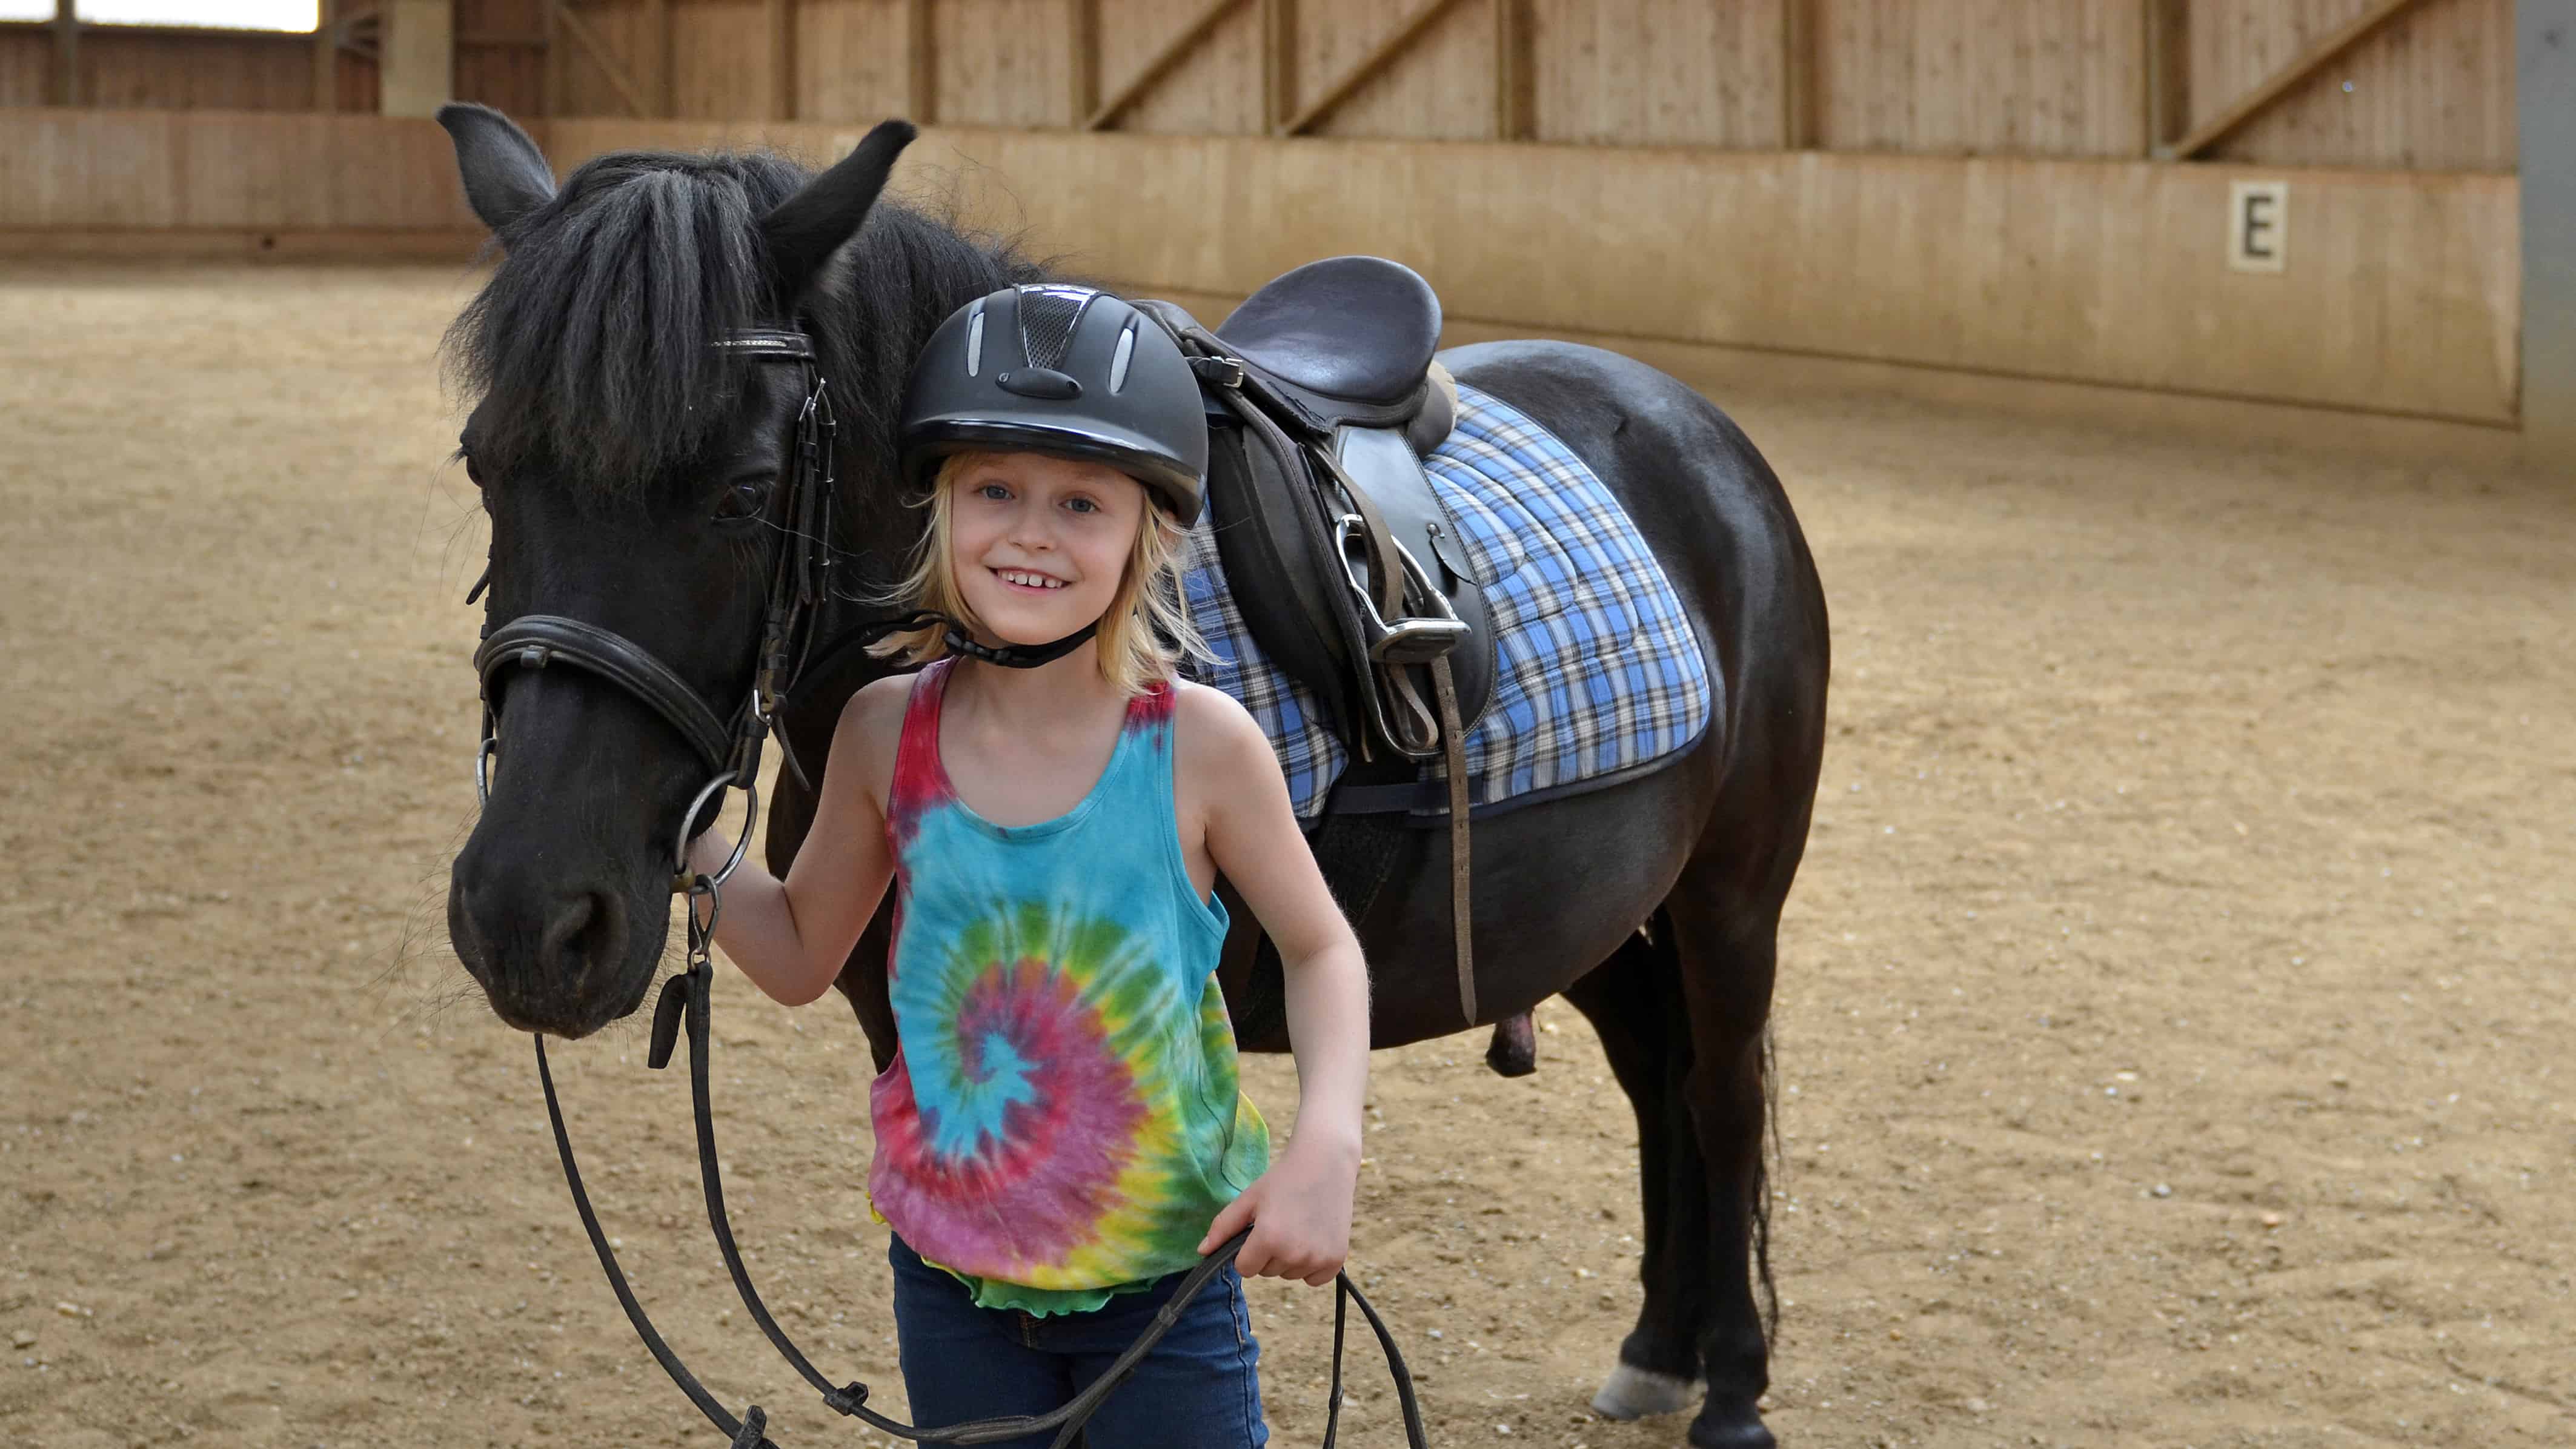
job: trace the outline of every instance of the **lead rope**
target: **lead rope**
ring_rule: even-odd
[[[1075,1399],[1043,1416],[1009,1415],[926,1429],[900,1423],[865,1406],[871,1390],[862,1380],[835,1387],[791,1340],[760,1299],[738,1250],[724,1203],[712,1122],[710,1074],[712,962],[709,947],[721,904],[715,880],[701,874],[690,883],[687,970],[666,981],[656,1001],[648,1059],[651,1069],[664,1068],[685,1024],[689,1041],[692,1107],[709,1222],[739,1297],[772,1345],[835,1411],[891,1435],[926,1444],[985,1445],[1054,1430],[1053,1449],[1065,1449],[1100,1406],[1177,1323],[1183,1310],[1241,1250],[1251,1230],[1238,1233],[1190,1270],[1135,1343]],[[622,1272],[583,1186],[541,1038],[536,1037],[537,1060],[555,1142],[578,1214],[619,1303],[656,1361],[735,1449],[778,1449],[765,1435],[765,1411],[751,1404],[739,1421],[730,1415],[659,1336]],[[1332,1377],[1323,1449],[1333,1449],[1344,1396],[1343,1371],[1347,1309],[1356,1304],[1387,1359],[1410,1449],[1426,1449],[1427,1441],[1412,1377],[1390,1330],[1346,1273],[1337,1274]],[[709,904],[703,917],[696,905],[702,896]]]

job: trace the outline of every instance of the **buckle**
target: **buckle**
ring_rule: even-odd
[[[1226,356],[1193,356],[1187,359],[1192,372],[1201,382],[1227,388],[1240,388],[1246,379],[1246,369],[1240,360]]]

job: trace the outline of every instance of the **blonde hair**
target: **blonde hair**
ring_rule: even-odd
[[[1149,494],[1118,588],[1094,636],[1102,679],[1124,694],[1138,695],[1171,678],[1184,658],[1213,659],[1213,653],[1193,625],[1181,597],[1180,566],[1183,531]],[[972,630],[982,626],[969,607],[953,573],[950,547],[952,490],[960,474],[998,454],[961,451],[943,460],[924,503],[929,519],[906,576],[894,592],[904,606],[944,614]],[[928,663],[949,656],[945,626],[894,634],[870,648],[872,653],[912,664]]]

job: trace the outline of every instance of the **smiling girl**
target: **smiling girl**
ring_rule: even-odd
[[[1252,1335],[1238,1272],[1329,1284],[1347,1254],[1368,1052],[1366,977],[1358,946],[1307,851],[1267,736],[1230,696],[1174,679],[1177,651],[1196,643],[1176,590],[1178,542],[1201,508],[1208,444],[1197,383],[1169,335],[1121,300],[1089,289],[1042,284],[995,292],[948,318],[915,366],[901,437],[906,475],[925,487],[928,525],[906,593],[949,622],[883,646],[922,670],[861,689],[840,719],[810,833],[783,883],[746,863],[727,886],[716,943],[767,995],[794,1006],[827,992],[892,882],[898,922],[886,975],[901,1046],[870,1092],[876,1147],[867,1185],[875,1211],[894,1228],[895,1321],[913,1416],[926,1427],[1000,1413],[1042,1414],[1072,1398],[1137,1337],[1197,1259],[1248,1226],[1244,1249],[1088,1426],[1095,1449],[1265,1444]],[[1222,872],[1279,949],[1300,1091],[1296,1135],[1274,1157],[1268,1127],[1238,1085],[1235,1038],[1214,973],[1229,922],[1212,888]],[[693,869],[714,871],[727,854],[711,834],[693,844]]]

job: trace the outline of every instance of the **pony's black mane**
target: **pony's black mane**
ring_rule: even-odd
[[[557,475],[608,495],[638,495],[651,481],[694,460],[726,427],[749,364],[709,346],[732,329],[787,321],[763,247],[758,220],[814,179],[808,168],[772,153],[616,152],[585,162],[551,199],[495,237],[503,255],[490,281],[450,328],[444,343],[451,375],[470,398],[499,398],[476,447],[504,464],[542,461]],[[841,470],[846,483],[891,477],[897,409],[910,360],[942,319],[972,297],[1043,273],[1006,242],[971,234],[954,221],[890,197],[879,198],[858,235],[802,303],[840,424]]]

